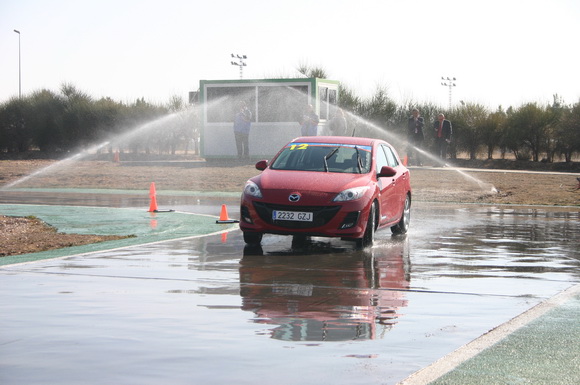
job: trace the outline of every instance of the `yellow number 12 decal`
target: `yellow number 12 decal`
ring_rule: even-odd
[[[290,150],[296,150],[294,149],[302,150],[306,149],[308,146],[308,144],[307,143],[303,143],[298,145],[294,144],[290,146]]]

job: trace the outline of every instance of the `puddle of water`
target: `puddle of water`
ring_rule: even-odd
[[[471,206],[415,205],[410,235],[399,239],[380,231],[375,247],[359,252],[348,242],[315,238],[308,246],[292,250],[290,237],[268,236],[260,250],[245,250],[240,232],[230,233],[225,243],[218,235],[200,239],[183,239],[78,257],[0,269],[0,330],[10,330],[10,334],[0,334],[1,383],[41,383],[52,378],[63,384],[94,382],[173,383],[251,383],[261,381],[282,384],[331,382],[341,384],[394,383],[579,280],[580,255],[573,241],[580,238],[577,214],[548,210],[533,211]]]
[[[361,253],[348,253],[324,255],[264,256],[247,255],[241,260],[240,277],[242,309],[255,313],[257,323],[279,325],[270,331],[272,338],[294,341],[345,341],[363,339],[374,339],[391,329],[399,317],[399,309],[407,305],[406,292],[409,288],[409,259],[403,243],[392,246],[388,253],[377,258]]]

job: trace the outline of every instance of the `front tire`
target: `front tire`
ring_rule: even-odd
[[[246,244],[252,245],[256,245],[261,243],[261,242],[263,235],[262,233],[245,231],[243,233],[243,238]]]
[[[370,209],[366,228],[362,238],[356,239],[356,247],[360,249],[370,246],[374,243],[374,237],[376,225],[376,202],[373,202]]]
[[[407,194],[404,204],[403,211],[400,221],[396,225],[391,227],[391,230],[394,235],[398,235],[407,233],[410,223],[410,215],[411,199],[409,194]]]

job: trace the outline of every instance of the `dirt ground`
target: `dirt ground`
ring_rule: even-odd
[[[241,192],[246,180],[260,172],[251,164],[215,164],[203,162],[120,162],[98,161],[57,162],[49,160],[0,160],[0,188],[8,186],[13,182],[20,181],[14,188],[79,188],[148,190],[153,181],[157,190]],[[488,163],[462,161],[460,169],[445,167],[411,168],[411,181],[414,201],[461,203],[568,206],[574,206],[572,210],[580,210],[579,173],[572,175],[568,173],[540,173],[512,172],[508,170],[488,170],[495,165]],[[119,238],[61,233],[33,217],[21,218],[8,217],[0,215],[0,256],[13,255],[97,242]],[[541,171],[541,165],[534,163],[533,171]],[[503,169],[514,165],[503,161]],[[476,166],[479,170],[472,170],[467,168]]]
[[[112,240],[121,239],[126,237],[113,235],[109,236],[105,236],[74,234],[58,233],[57,229],[43,222],[39,219],[34,217],[10,217],[0,215],[0,257],[13,255],[17,255],[73,246],[83,245]]]

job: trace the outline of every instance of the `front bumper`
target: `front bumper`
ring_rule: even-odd
[[[242,200],[240,210],[240,230],[247,231],[287,235],[305,235],[329,237],[361,238],[364,233],[368,208],[362,207],[361,202],[346,202],[324,206],[310,206],[284,205],[252,200]],[[313,212],[313,220],[308,222],[300,221],[272,220],[274,210]]]

